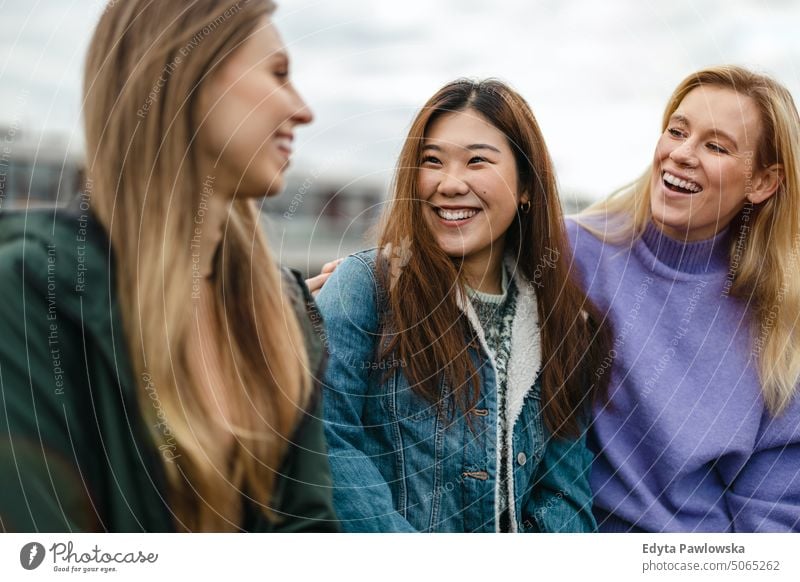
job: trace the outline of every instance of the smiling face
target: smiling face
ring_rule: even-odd
[[[228,190],[242,196],[263,196],[278,193],[283,187],[283,175],[290,158],[295,127],[313,120],[310,111],[289,80],[289,59],[280,36],[267,16],[252,36],[223,62],[219,69],[202,89],[200,98],[201,124],[200,133],[201,165],[204,171],[216,176],[220,190]]]
[[[423,141],[418,181],[418,192],[424,206],[423,215],[439,246],[452,258],[463,258],[464,269],[481,279],[500,266],[504,248],[505,234],[515,218],[518,205],[526,201],[528,196],[517,197],[517,167],[514,155],[504,135],[475,110],[468,109],[463,111],[443,114],[430,125]]]
[[[757,151],[762,129],[759,110],[751,98],[729,89],[713,86],[702,86],[689,91],[672,115],[666,128],[659,140],[655,151],[651,187],[651,209],[653,222],[668,236],[692,241],[708,239],[727,226],[742,209],[748,199],[757,205],[774,193],[777,184],[773,170],[758,168]]]

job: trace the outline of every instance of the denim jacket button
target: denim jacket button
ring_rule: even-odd
[[[517,461],[520,466],[524,466],[525,465],[527,461],[527,457],[525,453],[524,452],[520,452],[517,456]]]

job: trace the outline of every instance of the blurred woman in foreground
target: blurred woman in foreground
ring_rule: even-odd
[[[0,522],[5,530],[72,531],[300,531],[337,529],[330,497],[330,478],[319,412],[322,399],[313,378],[322,372],[324,349],[305,308],[317,317],[312,300],[295,274],[280,271],[271,256],[258,222],[257,199],[280,192],[295,128],[312,120],[310,111],[290,83],[288,55],[270,19],[274,7],[269,1],[194,0],[190,2],[125,1],[109,3],[94,33],[85,69],[85,104],[88,187],[74,209],[2,215],[0,223],[0,285],[5,299],[0,307],[0,375],[5,413],[0,420]]]

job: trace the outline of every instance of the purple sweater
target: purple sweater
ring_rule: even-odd
[[[664,236],[652,223],[633,247],[606,245],[570,220],[568,224],[579,280],[602,313],[608,313],[613,326],[614,365],[610,367],[610,400],[596,407],[589,442],[596,455],[591,477],[595,500],[595,513],[601,531],[710,531],[715,532],[800,531],[800,400],[796,397],[788,409],[775,419],[769,415],[762,400],[753,336],[748,319],[746,302],[724,294],[728,287],[728,238],[725,232],[710,240],[686,244]]]

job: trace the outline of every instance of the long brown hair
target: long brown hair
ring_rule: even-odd
[[[168,480],[168,497],[178,529],[213,531],[238,529],[242,521],[244,492],[258,504],[268,519],[276,518],[269,508],[278,470],[311,385],[299,322],[281,288],[281,278],[259,226],[258,213],[251,200],[234,199],[214,266],[216,277],[212,306],[220,326],[219,337],[207,338],[218,350],[231,397],[228,406],[234,427],[224,424],[202,393],[205,383],[190,347],[193,281],[191,248],[195,218],[210,185],[198,170],[198,98],[201,87],[232,52],[245,42],[275,7],[269,1],[193,0],[186,2],[126,0],[109,3],[99,22],[89,48],[84,83],[88,174],[92,181],[92,209],[109,234],[114,253],[117,293],[129,352],[137,379],[140,408],[156,446],[171,453],[162,459]]]
[[[796,393],[800,374],[800,326],[797,322],[800,311],[800,161],[800,117],[790,92],[773,78],[736,65],[723,65],[700,70],[684,78],[670,96],[662,117],[661,132],[665,131],[672,115],[689,92],[698,87],[709,86],[725,88],[751,98],[759,110],[762,128],[754,162],[758,171],[779,163],[782,167],[782,177],[776,192],[760,204],[747,203],[731,224],[729,295],[747,300],[753,307],[753,355],[757,357],[764,398],[770,413],[777,414],[784,410]],[[652,166],[637,181],[588,208],[578,216],[579,222],[597,237],[615,244],[628,244],[640,237],[651,218],[650,193]]]
[[[518,213],[506,235],[506,252],[512,255],[524,281],[535,290],[541,331],[543,416],[549,430],[558,436],[575,435],[580,428],[576,415],[592,392],[588,387],[601,379],[600,362],[605,353],[605,332],[590,302],[569,275],[569,248],[551,159],[533,113],[523,98],[502,82],[492,79],[480,81],[461,79],[447,84],[428,100],[414,120],[399,157],[393,189],[393,198],[384,215],[379,238],[380,248],[396,254],[399,249],[409,249],[401,258],[402,269],[382,269],[387,305],[382,358],[394,351],[413,389],[432,403],[440,400],[439,378],[443,374],[462,413],[474,407],[479,391],[477,375],[464,342],[471,332],[459,306],[466,284],[456,262],[438,246],[423,217],[417,184],[422,144],[429,127],[439,117],[450,112],[475,110],[505,135],[516,159],[519,191],[530,194],[531,211]]]

